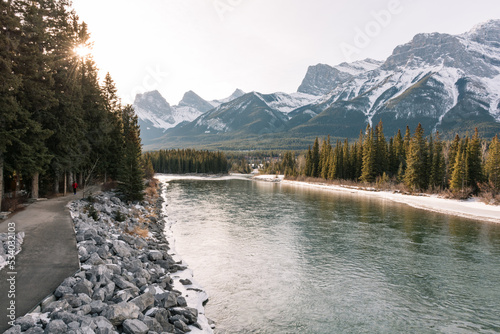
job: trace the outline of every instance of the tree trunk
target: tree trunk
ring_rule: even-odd
[[[16,172],[15,177],[15,189],[14,196],[12,197],[16,198],[20,191],[21,186],[19,173]]]
[[[83,173],[80,173],[79,176],[79,185],[83,187]]]
[[[32,196],[30,196],[34,199],[38,199],[39,195],[39,173],[37,172],[33,175],[32,184]]]
[[[3,179],[4,179],[3,176],[3,155],[4,154],[0,153],[0,212],[2,211],[2,207],[3,193],[4,188]]]
[[[64,176],[64,186],[63,195],[66,196],[67,194],[67,174],[65,171]]]
[[[70,172],[68,176],[69,176],[68,181],[68,186],[67,190],[70,190],[70,187],[72,191],[72,186],[74,182],[76,179],[73,172]]]
[[[57,174],[55,174],[54,179],[54,189],[53,189],[55,194],[58,194],[59,192],[59,175]]]

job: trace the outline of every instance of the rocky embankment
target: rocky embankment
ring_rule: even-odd
[[[104,193],[90,199],[74,201],[69,205],[75,226],[77,244],[81,266],[81,270],[64,281],[53,294],[31,313],[16,320],[15,325],[4,333],[96,333],[100,334],[123,333],[137,334],[172,333],[184,333],[192,331],[211,331],[204,316],[200,322],[197,308],[188,307],[186,297],[175,288],[175,284],[183,284],[182,290],[190,290],[191,281],[184,279],[174,281],[175,273],[187,269],[180,263],[175,261],[169,253],[169,246],[163,232],[166,221],[162,218],[162,196],[149,197],[149,201],[127,205],[111,193]]]

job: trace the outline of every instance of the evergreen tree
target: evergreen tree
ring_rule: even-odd
[[[401,132],[399,129],[394,139],[393,152],[393,160],[391,163],[391,174],[396,175],[401,164],[405,165],[406,161],[405,151],[404,147],[404,143]]]
[[[21,109],[15,97],[22,80],[13,71],[13,64],[15,60],[19,36],[20,24],[20,20],[16,15],[11,1],[0,1],[0,18],[2,29],[0,36],[0,136],[0,212],[3,195],[4,166],[11,169],[15,166],[7,166],[4,162],[4,157],[8,150],[12,148],[12,143],[20,140],[24,131],[25,123],[29,119],[29,115],[25,110]]]
[[[350,172],[351,174],[352,169],[351,165],[350,150],[348,139],[345,139],[344,142],[342,149],[342,172],[341,179],[350,179],[351,177]]]
[[[363,133],[361,129],[359,136],[357,144],[356,161],[354,180],[358,180],[360,179],[362,174],[363,158],[363,148],[364,144],[363,137]]]
[[[23,120],[29,122],[24,125],[24,130],[20,139],[12,148],[12,154],[8,157],[17,172],[33,179],[32,188],[32,197],[38,198],[38,175],[43,172],[53,157],[47,147],[46,141],[53,132],[43,127],[43,123],[52,118],[49,110],[58,103],[54,96],[54,83],[52,71],[54,58],[53,57],[50,33],[53,29],[50,25],[51,21],[46,19],[51,13],[51,2],[45,2],[21,1],[18,9],[18,14],[21,19],[22,24],[19,36],[18,52],[12,70],[23,79],[15,97],[21,108],[29,114],[29,119]]]
[[[466,150],[466,159],[467,163],[466,166],[467,184],[473,188],[473,191],[477,193],[479,189],[478,183],[483,182],[482,158],[480,138],[478,134],[478,130],[476,127],[474,135],[468,143]]]
[[[321,148],[320,155],[320,164],[321,168],[320,173],[320,177],[326,179],[328,178],[329,170],[329,157],[332,150],[332,149],[330,141],[330,136],[328,135],[327,139],[323,141]]]
[[[461,142],[457,151],[455,158],[455,162],[453,168],[453,172],[451,176],[450,183],[450,189],[455,192],[459,191],[463,191],[466,186],[466,151],[464,143]]]
[[[135,201],[136,200],[142,200],[143,196],[144,183],[143,182],[143,171],[141,167],[141,148],[140,131],[137,118],[131,105],[126,105],[121,112],[122,116],[123,131],[122,129],[123,143],[123,154],[119,176],[118,180],[119,184],[119,190],[125,200]]]
[[[308,177],[314,176],[313,175],[313,163],[311,147],[309,145],[308,151],[306,155],[306,159],[304,175]]]
[[[375,175],[380,176],[388,170],[388,156],[387,143],[383,131],[383,124],[381,120],[376,127],[375,130],[375,162],[374,169],[375,167]]]
[[[492,140],[489,146],[487,159],[486,160],[485,169],[488,179],[490,183],[493,187],[496,192],[500,192],[500,142],[497,134]]]
[[[114,82],[109,73],[107,73],[105,77],[103,89],[104,107],[106,111],[106,117],[109,130],[109,134],[106,139],[107,155],[105,170],[110,173],[111,178],[116,179],[119,171],[119,166],[115,163],[119,161],[122,154],[121,145],[121,138],[120,134],[122,129],[122,124],[120,115],[121,105],[120,100],[117,95],[117,90]]]
[[[404,178],[405,183],[411,190],[425,190],[428,184],[427,176],[428,172],[426,168],[427,164],[427,158],[426,145],[424,137],[424,131],[420,123],[419,124],[414,135],[411,139],[407,154],[407,166]]]
[[[281,165],[280,169],[285,176],[292,176],[296,174],[296,167],[294,154],[290,151],[286,152],[285,152]]]
[[[368,125],[366,129],[366,134],[364,139],[363,154],[363,159],[361,181],[366,182],[374,182],[376,177],[376,165],[375,167],[376,159],[376,145],[374,141],[374,131]]]
[[[437,132],[436,137],[433,143],[433,150],[431,155],[430,153],[431,166],[430,171],[431,171],[429,184],[433,187],[444,188],[446,184],[445,181],[446,166],[443,151],[443,144],[440,139],[439,132]]]
[[[453,141],[452,142],[449,147],[448,151],[447,168],[446,177],[448,184],[450,180],[453,173],[453,169],[456,161],[456,156],[458,152],[460,145],[461,140],[458,134],[456,134]]]
[[[53,62],[54,97],[59,102],[49,109],[48,116],[42,120],[43,127],[51,130],[53,134],[47,141],[47,146],[52,155],[52,159],[50,163],[50,175],[54,184],[54,192],[59,192],[59,177],[64,174],[66,180],[67,173],[77,171],[81,166],[81,162],[85,160],[84,152],[88,152],[90,148],[86,147],[84,117],[83,113],[80,81],[77,77],[76,70],[80,61],[79,57],[74,51],[74,47],[77,42],[76,18],[69,13],[64,2],[55,2],[51,14],[53,18],[52,30]]]
[[[318,177],[319,177],[320,170],[319,169],[320,160],[319,149],[319,141],[317,136],[313,145],[312,154],[312,176],[317,178]]]

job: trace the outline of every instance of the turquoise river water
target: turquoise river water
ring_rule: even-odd
[[[429,212],[373,197],[306,188],[290,185],[233,179],[219,180],[170,180],[167,190],[167,213],[176,242],[175,248],[194,272],[194,278],[207,292],[210,298],[205,308],[206,316],[216,322],[215,333],[500,333],[500,225]]]

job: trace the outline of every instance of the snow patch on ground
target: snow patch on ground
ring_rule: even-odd
[[[379,191],[367,190],[351,187],[346,187],[338,185],[333,185],[321,184],[284,180],[283,183],[292,186],[307,187],[332,191],[337,191],[348,192],[363,196],[373,196],[409,205],[416,208],[468,218],[497,223],[500,223],[500,206],[487,205],[475,199],[464,201],[441,198],[436,195],[429,196],[425,195],[420,196],[408,195],[386,191]]]
[[[1,270],[8,265],[8,256],[14,254],[15,257],[22,250],[21,246],[23,243],[25,236],[25,232],[18,232],[15,236],[7,233],[0,233],[0,270]]]

